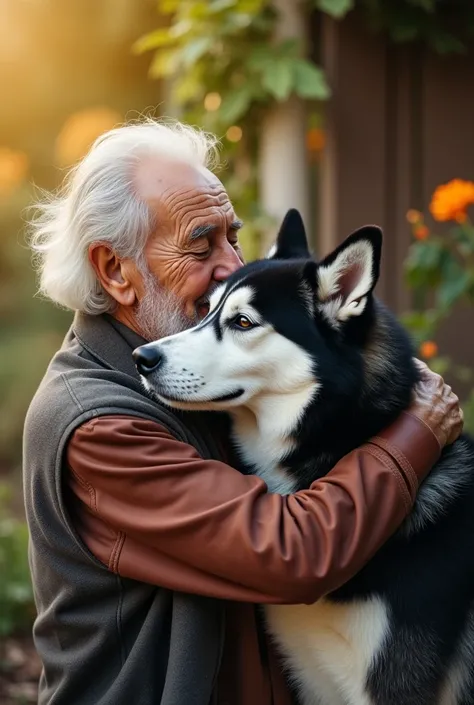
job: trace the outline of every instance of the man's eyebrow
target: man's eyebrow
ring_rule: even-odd
[[[191,231],[190,236],[190,240],[193,241],[197,239],[205,236],[217,229],[217,226],[210,224],[202,225],[198,226]]]
[[[192,230],[189,237],[190,241],[193,241],[202,237],[204,237],[217,229],[216,225],[209,224],[205,224],[196,227]],[[243,223],[240,219],[236,219],[230,224],[230,229],[234,230],[238,230],[243,227]]]

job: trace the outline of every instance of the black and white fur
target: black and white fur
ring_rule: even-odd
[[[379,229],[370,225],[355,232],[328,257],[318,264],[310,258],[300,214],[291,210],[281,228],[273,257],[244,266],[212,295],[210,314],[194,329],[143,347],[153,364],[139,366],[148,389],[166,403],[178,408],[226,410],[232,415],[234,440],[246,465],[265,480],[270,490],[284,495],[306,487],[326,474],[340,458],[390,424],[409,403],[417,374],[408,337],[392,315],[372,294],[378,279],[382,237]],[[474,444],[464,436],[448,448],[421,488],[413,511],[398,532],[354,579],[314,605],[265,607],[268,626],[282,652],[304,705],[474,705]]]

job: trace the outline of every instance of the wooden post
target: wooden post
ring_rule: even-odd
[[[327,253],[354,229],[368,223],[382,225],[384,236],[381,275],[376,294],[399,314],[412,308],[411,293],[406,287],[403,268],[412,238],[405,214],[410,207],[424,210],[430,226],[428,207],[434,187],[453,178],[474,179],[474,142],[471,137],[474,114],[474,101],[471,88],[474,77],[474,44],[467,55],[441,56],[416,45],[393,45],[382,35],[369,32],[363,16],[354,11],[344,21],[336,22],[326,15],[321,16],[321,62],[328,76],[333,94],[326,115],[326,145],[321,166],[318,229],[318,255]],[[442,354],[450,355],[460,363],[472,366],[474,343],[473,308],[460,307],[442,327],[437,338]],[[456,388],[463,395],[459,381],[454,380]],[[437,222],[436,232],[442,227]]]
[[[306,107],[304,101],[293,95],[288,101],[276,105],[267,113],[260,130],[259,176],[260,200],[265,211],[279,223],[289,208],[294,207],[302,213],[308,232],[311,232],[309,192],[308,162],[306,148]],[[307,21],[304,4],[301,0],[275,0],[275,6],[280,15],[275,35],[277,39],[296,38],[305,42]],[[268,249],[276,232],[273,228],[263,244],[264,251]]]

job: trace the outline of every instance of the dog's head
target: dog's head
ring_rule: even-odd
[[[379,276],[382,239],[381,229],[374,226],[363,227],[352,234],[324,260],[317,262],[311,258],[302,221],[297,211],[289,211],[282,225],[270,258],[246,265],[230,277],[212,296],[209,313],[199,325],[187,331],[138,348],[134,353],[134,359],[147,388],[163,402],[176,408],[202,410],[230,410],[237,407],[257,407],[261,399],[296,400],[301,411],[315,398],[325,402],[325,408],[341,406],[348,399],[374,389],[382,380],[395,372],[403,351],[404,364],[411,353],[406,337],[388,313],[374,300],[373,291]]]

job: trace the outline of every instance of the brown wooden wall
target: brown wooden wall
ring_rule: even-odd
[[[376,223],[383,227],[385,235],[382,273],[378,291],[379,296],[398,313],[410,307],[410,297],[403,283],[402,265],[411,238],[405,215],[409,207],[427,211],[432,192],[437,185],[456,177],[474,180],[474,54],[441,58],[423,48],[392,45],[383,38],[372,35],[356,17],[351,16],[339,24],[327,18],[321,20],[321,60],[329,76],[333,93],[327,116],[327,144],[322,158],[317,216],[317,250],[325,253],[354,229],[366,223]],[[473,308],[458,312],[446,326],[440,337],[441,351],[455,355],[459,362],[474,364],[474,312]]]

